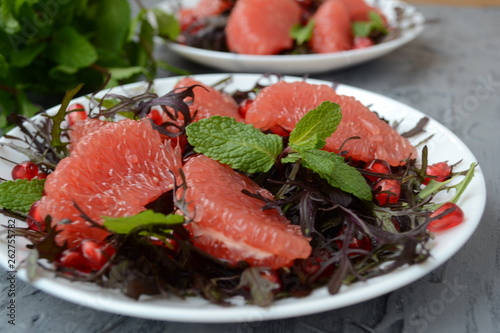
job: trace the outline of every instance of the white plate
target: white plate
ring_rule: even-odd
[[[467,217],[464,223],[448,231],[437,234],[431,250],[431,256],[425,263],[402,268],[389,274],[371,279],[366,282],[359,282],[341,289],[340,293],[332,296],[323,288],[317,290],[307,297],[299,299],[292,298],[278,301],[267,309],[254,306],[241,304],[228,308],[211,304],[200,298],[190,298],[182,300],[176,298],[164,299],[156,296],[135,301],[124,296],[115,291],[102,289],[94,285],[54,278],[52,274],[45,272],[31,284],[48,293],[71,302],[96,309],[131,316],[161,320],[189,322],[247,322],[300,316],[339,308],[365,301],[397,289],[418,279],[442,264],[458,251],[471,236],[479,223],[484,209],[486,198],[485,183],[481,169],[477,167],[475,176],[459,202]],[[402,120],[401,127],[402,131],[412,128],[424,114],[404,104],[368,91],[340,84],[337,91],[342,94],[353,95],[388,119],[393,120]],[[431,119],[427,127],[427,132],[435,134],[428,144],[430,153],[430,162],[449,161],[453,163],[463,159],[460,169],[465,169],[476,159],[470,151],[453,133],[437,122]],[[254,74],[233,74],[233,82],[227,89],[250,89],[261,76]],[[158,93],[167,93],[174,85],[179,78],[168,78],[155,81]],[[208,84],[216,83],[230,74],[195,75],[194,78]],[[137,92],[143,89],[145,83],[138,83],[114,89],[114,93]],[[26,159],[8,149],[0,147],[0,156],[7,157],[19,162]],[[26,257],[28,250],[24,248],[22,239],[17,237],[17,262]],[[12,165],[0,159],[0,177],[9,178]],[[2,248],[0,252],[0,264],[7,268],[7,252],[5,243],[0,241]],[[26,281],[26,270],[20,266],[18,276]],[[6,226],[8,217],[0,216],[0,224]],[[86,98],[78,98],[78,102],[88,104]],[[332,83],[310,79],[311,83]],[[296,77],[286,77],[287,80],[302,80]],[[428,134],[413,139],[416,143]],[[11,134],[20,134],[15,129]],[[18,227],[25,224],[17,221]],[[56,108],[48,110],[54,112]]]
[[[367,0],[368,3],[375,3],[387,17],[390,23],[397,26],[401,29],[401,33],[397,38],[363,49],[324,54],[292,55],[246,55],[227,52],[212,51],[183,45],[172,42],[165,42],[168,48],[179,55],[197,63],[229,72],[255,72],[259,73],[270,72],[286,74],[310,74],[346,68],[372,60],[385,55],[408,43],[417,37],[424,30],[424,16],[414,7],[404,2],[395,0]],[[402,19],[396,22],[396,8],[402,8]],[[160,8],[169,8],[169,2],[160,3]],[[194,1],[182,0],[181,3],[191,3]]]

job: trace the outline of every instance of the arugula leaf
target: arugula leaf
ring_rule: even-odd
[[[61,138],[61,134],[63,130],[60,126],[65,119],[67,112],[68,105],[81,88],[82,88],[83,84],[80,84],[73,89],[67,92],[64,97],[60,107],[58,111],[55,115],[46,117],[51,118],[53,122],[51,134],[51,147],[53,147],[56,152],[63,155],[67,155],[66,147],[67,143],[62,142]]]
[[[384,23],[382,18],[377,12],[371,11],[368,15],[370,20],[366,22],[362,21],[356,21],[352,23],[352,29],[355,37],[369,37],[376,34],[388,34],[389,32]]]
[[[23,179],[19,179],[12,181],[6,181],[0,184],[0,204],[1,208],[28,213],[31,206],[35,201],[39,200],[42,196],[45,180],[43,179],[35,179],[31,180]]]
[[[372,193],[370,188],[363,176],[353,167],[345,163],[344,158],[334,153],[315,149],[311,149],[300,152],[302,159],[302,163],[304,166],[318,174],[319,176],[328,181],[329,184],[344,191],[352,194],[361,199],[369,201],[372,199]]]
[[[108,217],[104,216],[104,221],[103,225],[112,232],[120,234],[126,234],[130,232],[136,228],[156,224],[154,225],[162,224],[168,226],[176,225],[184,222],[184,217],[180,215],[173,214],[165,215],[164,214],[155,212],[151,210],[147,210],[133,216],[125,217]]]
[[[308,21],[308,23],[304,26],[303,26],[299,23],[293,25],[290,31],[290,37],[295,40],[297,45],[300,46],[311,39],[313,30],[315,23],[316,22],[312,19]]]
[[[186,131],[189,143],[194,146],[194,150],[205,155],[244,172],[252,173],[268,171],[274,164],[277,157],[283,149],[283,144],[280,136],[272,134],[265,134],[251,125],[237,122],[234,118],[217,116],[212,117],[200,120],[187,126]]]
[[[297,150],[305,148],[315,148],[320,149],[325,145],[325,141],[337,128],[340,123],[342,116],[339,105],[328,101],[325,101],[316,108],[308,112],[298,123],[292,132],[291,132],[289,141],[291,147]]]

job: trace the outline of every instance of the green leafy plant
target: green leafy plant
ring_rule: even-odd
[[[7,114],[12,111],[30,117],[40,109],[34,103],[34,96],[62,95],[65,91],[73,89],[80,83],[84,83],[83,93],[136,80],[141,75],[148,79],[153,79],[159,66],[171,71],[177,70],[165,62],[156,60],[153,56],[155,36],[174,36],[179,33],[179,25],[173,16],[155,9],[147,9],[140,5],[140,11],[134,18],[129,0],[74,0],[70,1],[56,0],[0,0],[0,128],[4,128],[8,125]]]

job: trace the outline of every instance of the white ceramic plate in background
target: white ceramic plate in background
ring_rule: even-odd
[[[391,24],[399,29],[398,35],[394,38],[368,48],[333,53],[321,54],[293,55],[248,55],[225,52],[211,51],[170,42],[165,42],[168,48],[173,52],[194,62],[225,71],[237,73],[242,72],[256,72],[260,73],[269,72],[285,74],[310,74],[342,69],[369,61],[385,55],[399,48],[413,40],[423,31],[425,19],[423,15],[414,7],[404,2],[396,0],[367,0],[368,3],[375,4],[386,16]],[[160,4],[159,7],[171,11],[171,0]],[[181,3],[188,7],[194,5],[192,0],[182,0]],[[396,19],[399,11],[400,19]]]
[[[329,295],[326,288],[317,289],[310,296],[298,299],[291,298],[278,301],[268,308],[246,305],[242,302],[232,307],[223,307],[212,304],[199,297],[192,297],[184,300],[176,298],[146,297],[136,301],[126,297],[114,290],[106,290],[92,284],[70,281],[60,278],[55,278],[51,273],[43,271],[37,279],[31,283],[37,288],[55,296],[77,304],[104,311],[136,317],[162,320],[188,322],[246,322],[285,318],[311,314],[339,308],[362,302],[390,292],[415,281],[439,266],[452,257],[472,235],[480,221],[486,201],[486,191],[484,178],[481,169],[477,167],[475,175],[467,189],[458,203],[465,213],[465,223],[445,232],[436,234],[431,250],[431,256],[424,263],[403,267],[391,273],[343,287],[337,295]],[[428,143],[430,162],[447,161],[454,163],[463,160],[458,169],[465,169],[472,163],[477,161],[471,152],[454,134],[432,118],[426,128],[428,133],[412,139],[415,144],[430,133],[435,134]],[[337,89],[339,94],[352,95],[390,121],[401,120],[401,132],[410,129],[424,114],[408,106],[386,97],[364,90],[340,84]],[[236,89],[249,90],[262,76],[254,74],[234,74],[232,83],[228,87],[228,91]],[[155,81],[155,89],[160,95],[171,90],[179,78],[166,78]],[[230,74],[195,75],[194,78],[206,84],[215,84]],[[136,83],[113,89],[118,94],[142,92],[146,84]],[[23,260],[30,253],[21,237],[16,237],[17,261]],[[19,162],[27,159],[9,149],[0,146],[0,156]],[[12,165],[0,158],[0,176],[9,180]],[[0,245],[0,264],[7,269],[8,255],[6,242],[2,241]],[[20,266],[17,273],[20,278],[27,280],[26,268]],[[0,232],[7,225],[8,217],[0,216]],[[88,106],[88,101],[84,96],[74,101]],[[311,83],[333,84],[329,82],[310,79]],[[289,81],[303,80],[297,77],[285,77]],[[19,130],[15,129],[9,134],[20,135]],[[445,201],[451,193],[443,196],[439,199]],[[57,107],[48,110],[55,113]],[[22,222],[17,221],[17,226],[22,226]],[[1,138],[0,142],[5,142],[6,138]],[[1,237],[5,240],[5,234]]]

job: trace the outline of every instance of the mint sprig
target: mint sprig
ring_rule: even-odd
[[[194,146],[194,150],[227,165],[248,173],[267,172],[275,163],[278,157],[283,151],[283,142],[281,137],[273,134],[266,134],[250,125],[236,122],[234,118],[217,116],[213,116],[191,124],[186,129],[189,143]],[[339,105],[331,102],[323,102],[321,105],[307,113],[297,124],[295,128],[290,134],[289,145],[286,149],[288,155],[281,159],[281,163],[299,163],[316,173],[331,185],[364,200],[371,200],[371,190],[361,174],[354,168],[345,163],[344,159],[336,154],[321,150],[325,144],[325,140],[337,129],[342,117]]]
[[[383,21],[382,17],[377,12],[371,11],[368,15],[370,20],[366,22],[362,21],[356,21],[352,23],[352,27],[353,33],[355,37],[369,37],[375,35],[381,34],[385,35],[389,33],[389,32]]]
[[[300,46],[311,39],[313,30],[315,23],[316,22],[312,19],[304,26],[298,23],[294,25],[293,25],[290,31],[290,37],[294,40],[295,40],[297,45]]]
[[[6,181],[0,184],[0,207],[3,209],[7,209],[13,211],[18,211],[27,214],[32,204],[37,200],[41,199],[45,182],[45,179],[35,179],[31,180],[23,179],[18,179],[13,181]]]
[[[266,172],[275,164],[277,156],[283,151],[283,144],[280,136],[272,134],[265,134],[251,125],[236,122],[235,118],[218,116],[213,116],[188,125],[186,129],[189,143],[194,146],[194,150],[230,166],[235,169],[250,173],[262,172]]]

